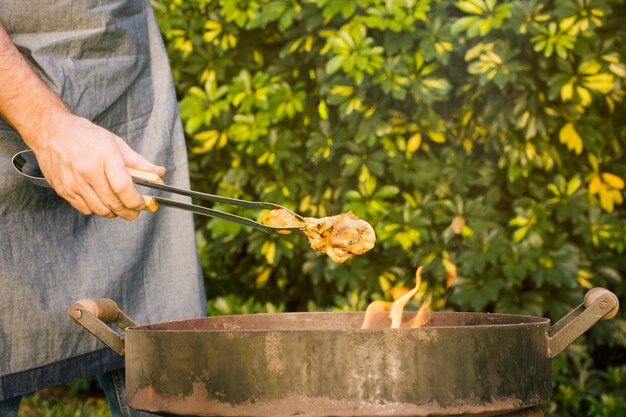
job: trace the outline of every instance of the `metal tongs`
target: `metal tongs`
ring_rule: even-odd
[[[131,168],[127,168],[135,184],[146,187],[202,200],[230,204],[236,206],[257,209],[283,209],[288,211],[299,220],[305,221],[300,215],[278,204],[266,202],[255,202],[224,197],[180,188],[164,184],[161,178],[155,174]],[[197,205],[155,196],[143,196],[146,203],[145,211],[155,212],[159,205],[167,206],[185,210],[198,214],[213,217],[248,226],[273,234],[288,234],[292,232],[303,233],[304,226],[280,227],[268,226],[253,220],[233,214]],[[38,162],[32,150],[24,150],[14,155],[12,159],[14,168],[22,175],[26,177],[33,183],[38,186],[50,188],[40,169]]]

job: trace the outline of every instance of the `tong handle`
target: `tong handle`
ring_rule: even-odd
[[[161,177],[154,173],[133,168],[127,168],[128,173],[134,178],[143,180],[147,182],[163,185],[165,185]],[[150,196],[142,195],[146,206],[142,210],[153,213],[158,210],[158,204],[154,196]]]
[[[149,172],[130,168],[127,169],[136,184],[158,190],[207,201],[223,203],[241,207],[260,209],[286,209],[282,206],[272,203],[241,200],[184,189],[164,184],[161,178],[156,174]],[[153,212],[157,211],[159,205],[178,208],[202,215],[214,217],[260,229],[269,233],[288,234],[292,232],[302,232],[304,228],[296,226],[292,227],[274,227],[265,225],[250,219],[233,214],[224,212],[210,208],[182,202],[161,197],[143,196],[146,204],[144,211]],[[301,216],[292,212],[295,217],[303,220]]]
[[[163,185],[164,183],[161,177],[154,173],[133,168],[127,167],[127,170],[131,177],[143,180],[149,182]]]

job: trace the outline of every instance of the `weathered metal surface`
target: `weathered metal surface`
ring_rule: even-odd
[[[140,410],[177,415],[216,416],[402,416],[499,414],[539,404],[551,396],[550,362],[547,356],[548,319],[523,316],[471,313],[433,313],[427,327],[415,329],[360,329],[364,313],[288,313],[206,318],[130,328],[126,332],[127,395],[131,406]],[[407,320],[416,313],[405,313]]]
[[[119,355],[123,357],[125,354],[125,349],[124,338],[105,324],[108,323],[113,323],[122,330],[136,324],[121,311],[113,300],[107,299],[82,299],[73,304],[68,311],[69,316],[77,323],[85,328]]]
[[[617,297],[606,289],[594,288],[588,292],[583,303],[551,328],[547,319],[529,316],[477,313],[431,313],[426,327],[390,329],[387,313],[382,312],[373,320],[374,328],[360,329],[365,313],[302,313],[268,314],[216,317],[137,326],[121,311],[112,311],[109,300],[87,300],[70,307],[70,316],[121,355],[126,354],[127,401],[134,408],[164,415],[246,417],[406,416],[486,416],[533,417],[542,415],[535,406],[547,400],[551,393],[550,360],[598,320],[612,318],[620,308]],[[111,320],[127,332],[123,338],[104,325]],[[414,312],[403,315],[406,321],[414,317]]]
[[[600,288],[594,288],[587,293],[583,302],[550,328],[548,345],[550,358],[554,358],[575,340],[589,329],[598,321],[602,319],[609,319],[615,316],[619,308],[619,302],[617,296],[607,290]]]
[[[538,407],[534,407],[530,408],[514,412],[499,416],[500,417],[544,417],[544,415]]]

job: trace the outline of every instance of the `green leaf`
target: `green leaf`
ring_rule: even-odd
[[[342,56],[336,56],[332,58],[327,62],[325,69],[328,74],[333,74],[339,70],[342,66],[344,62],[345,58]]]
[[[386,185],[376,190],[376,191],[373,196],[375,198],[381,199],[385,199],[392,198],[399,194],[400,190],[399,187],[392,185]]]

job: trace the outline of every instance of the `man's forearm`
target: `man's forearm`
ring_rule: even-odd
[[[165,168],[154,165],[132,150],[124,140],[107,130],[82,117],[72,114],[57,95],[43,82],[13,44],[4,28],[0,24],[0,116],[14,127],[26,143],[35,153],[41,169],[48,182],[57,193],[83,214],[97,214],[104,217],[119,216],[127,220],[134,220],[145,205],[128,172],[127,167],[153,172],[160,176],[165,175]]]
[[[68,115],[69,112],[59,97],[52,91],[48,87],[33,70],[27,61],[19,52],[12,42],[2,25],[0,23],[0,116],[16,129],[30,147],[39,147],[45,139],[42,134],[45,130],[45,123],[54,123],[55,118]]]

